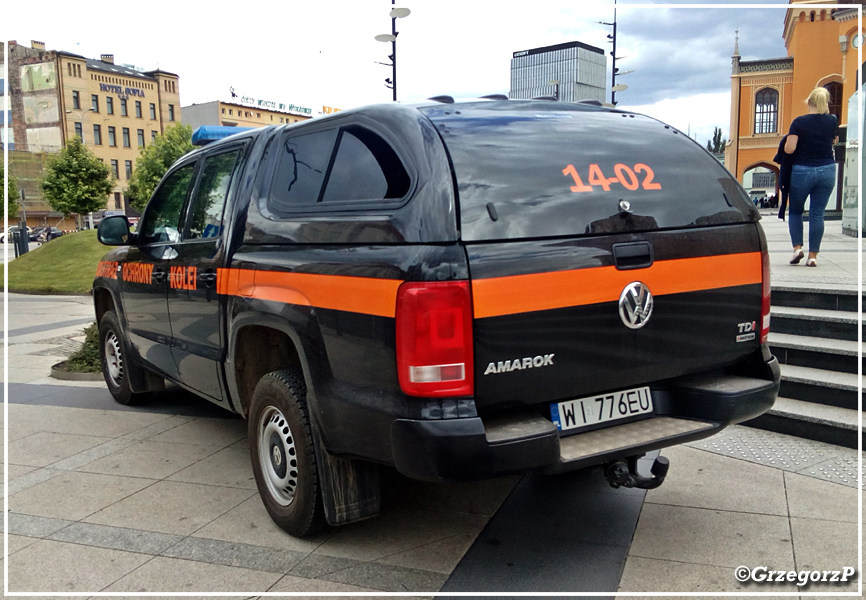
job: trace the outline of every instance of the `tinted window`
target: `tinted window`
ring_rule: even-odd
[[[180,242],[181,214],[195,166],[194,163],[182,167],[170,174],[160,186],[148,206],[139,230],[140,243],[171,242]]]
[[[222,231],[222,216],[232,175],[240,150],[236,150],[207,158],[202,169],[199,186],[193,201],[188,234],[188,239],[220,237]]]
[[[430,117],[448,147],[455,171],[460,202],[462,238],[468,240],[512,239],[555,236],[586,235],[739,222],[755,219],[754,209],[740,186],[716,160],[685,135],[648,117],[586,108],[576,105],[540,106],[539,102],[510,102],[461,105],[459,115],[452,108],[430,107],[421,110]]]
[[[291,211],[300,206],[315,205],[318,200],[327,170],[337,133],[336,129],[311,134],[289,137],[278,150],[280,154],[277,170],[268,200],[268,209],[277,214]]]
[[[350,128],[342,132],[337,153],[322,201],[327,202],[359,200],[381,200],[402,198],[409,190],[409,177],[393,149],[380,136],[361,128]]]

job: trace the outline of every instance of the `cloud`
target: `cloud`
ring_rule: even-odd
[[[726,92],[698,94],[686,97],[662,99],[651,104],[635,105],[620,103],[617,107],[627,110],[651,116],[677,128],[684,133],[688,134],[700,144],[706,147],[706,142],[712,139],[715,127],[722,129],[724,138],[729,138],[728,134],[730,115],[730,90]]]

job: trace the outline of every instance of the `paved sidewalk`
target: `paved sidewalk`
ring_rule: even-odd
[[[805,259],[798,265],[788,264],[793,252],[787,222],[778,219],[776,210],[763,209],[761,222],[770,248],[771,268],[771,280],[774,286],[825,287],[857,289],[859,255],[857,238],[841,234],[841,221],[825,221],[825,231],[817,261],[819,266],[813,268],[807,267]],[[808,222],[804,227],[804,239],[808,240]],[[803,252],[809,251],[807,246]]]
[[[736,426],[713,438],[663,451],[673,465],[663,487],[625,501],[628,490],[591,491],[551,479],[541,486],[519,476],[471,484],[429,484],[410,481],[389,470],[384,472],[384,511],[379,517],[304,540],[291,539],[271,522],[256,492],[248,457],[244,421],[175,388],[139,409],[114,404],[102,382],[65,383],[47,377],[50,365],[66,357],[92,316],[91,298],[9,295],[8,431],[9,579],[10,591],[57,592],[237,592],[255,596],[264,592],[401,592],[428,596],[445,586],[449,591],[515,591],[529,581],[528,591],[573,592],[566,582],[593,578],[576,552],[566,523],[543,523],[553,501],[563,510],[588,511],[601,533],[583,536],[583,555],[622,554],[612,569],[622,576],[602,592],[826,592],[844,589],[816,582],[803,590],[792,584],[739,584],[733,575],[736,566],[828,570],[857,565],[857,451]],[[857,286],[858,240],[834,232],[829,221],[818,269],[787,265],[790,253],[785,222],[764,216],[774,282],[802,286]],[[628,537],[614,540],[602,532],[625,518],[619,506],[636,506],[639,514]],[[532,578],[508,578],[518,570],[538,575]],[[473,587],[462,587],[470,565]],[[484,561],[472,560],[486,549]]]

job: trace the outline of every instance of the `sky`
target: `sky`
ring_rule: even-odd
[[[48,49],[63,50],[93,58],[111,52],[117,64],[129,64],[149,70],[158,68],[178,74],[182,106],[230,98],[230,87],[239,95],[308,107],[317,115],[324,105],[343,109],[391,100],[392,91],[384,86],[392,68],[377,63],[388,63],[392,44],[375,41],[376,34],[390,33],[392,0],[349,0],[216,3],[156,0],[95,5],[43,0],[38,12],[51,18],[37,19],[29,2],[13,2],[4,7],[0,38],[29,46],[31,40],[43,41]],[[688,133],[703,145],[719,126],[727,138],[730,115],[730,75],[735,33],[739,29],[739,50],[743,60],[786,57],[782,36],[786,0],[766,0],[760,5],[746,1],[729,0],[734,8],[719,8],[708,2],[658,4],[648,0],[632,0],[616,4],[618,68],[635,72],[617,78],[629,88],[617,94],[618,107],[651,115]],[[614,0],[536,0],[532,3],[483,0],[397,0],[394,6],[410,8],[410,16],[397,20],[398,100],[411,104],[442,93],[462,98],[509,92],[511,56],[514,51],[578,40],[611,52],[607,38],[614,18]]]

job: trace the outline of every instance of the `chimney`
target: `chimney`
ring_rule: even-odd
[[[31,49],[43,51],[45,50],[45,43],[39,41],[31,40]]]
[[[100,60],[105,63],[114,64],[114,55],[112,54],[101,54]]]

